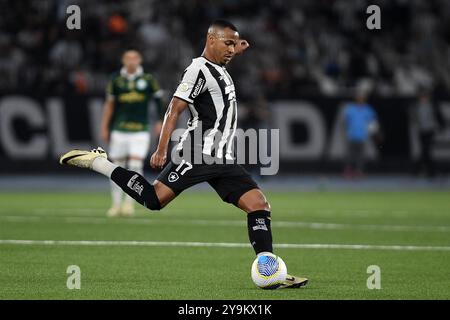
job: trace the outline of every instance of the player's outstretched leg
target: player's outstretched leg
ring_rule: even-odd
[[[61,156],[60,160],[60,164],[64,164],[93,170],[106,176],[116,183],[126,193],[141,204],[151,210],[161,210],[161,205],[153,185],[152,185],[141,175],[139,173],[127,170],[109,161],[106,152],[100,147],[90,151],[76,150],[72,150]]]
[[[250,241],[257,255],[261,255],[268,252],[273,253],[271,222],[271,208],[264,195],[259,189],[254,189],[247,192],[241,196],[238,202],[238,207],[247,213],[248,227],[248,233]],[[286,280],[279,288],[297,288],[304,286],[308,283],[308,279],[291,275],[287,275]]]

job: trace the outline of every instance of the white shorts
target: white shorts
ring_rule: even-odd
[[[116,160],[125,159],[128,157],[135,157],[145,159],[149,150],[151,137],[149,132],[130,132],[112,131],[110,137],[109,152],[109,156],[112,160]]]

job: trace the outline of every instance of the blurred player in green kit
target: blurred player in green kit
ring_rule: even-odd
[[[149,103],[152,99],[157,109],[158,118],[153,127],[154,134],[159,135],[162,125],[163,111],[162,92],[156,80],[151,74],[144,72],[142,65],[142,56],[137,50],[127,50],[122,57],[123,68],[119,71],[113,74],[108,84],[101,125],[101,135],[103,140],[109,143],[109,155],[112,161],[118,165],[143,174],[144,161],[149,151],[151,139],[149,117]],[[121,216],[132,216],[134,212],[134,199],[123,193],[122,189],[114,183],[111,183],[112,207],[106,212],[109,217]]]

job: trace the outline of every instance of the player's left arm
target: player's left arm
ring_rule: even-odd
[[[104,103],[103,108],[101,123],[101,137],[104,142],[108,143],[110,138],[110,130],[111,122],[113,118],[114,114],[115,104],[116,92],[114,86],[113,77],[108,83],[106,90],[106,98]]]
[[[236,43],[235,51],[235,55],[239,55],[243,53],[246,49],[248,49],[250,45],[248,41],[244,39],[239,39],[237,45]]]

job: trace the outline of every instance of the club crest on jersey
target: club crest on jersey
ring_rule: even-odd
[[[142,90],[144,90],[147,86],[147,81],[143,79],[139,79],[136,83],[136,85],[137,89]]]
[[[178,180],[179,178],[178,174],[175,172],[171,172],[168,177],[168,181],[170,182],[174,182]]]

